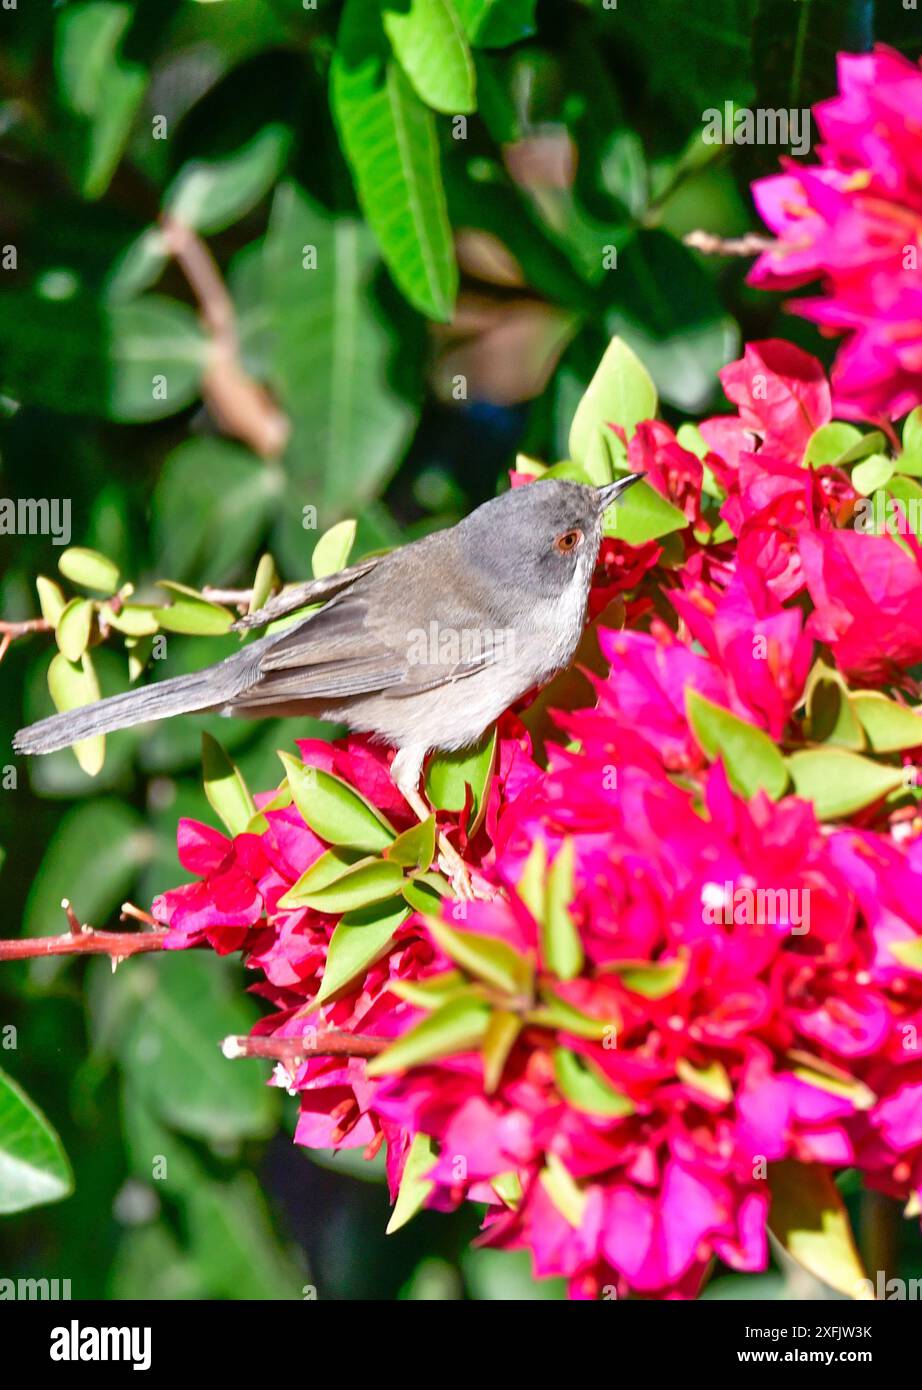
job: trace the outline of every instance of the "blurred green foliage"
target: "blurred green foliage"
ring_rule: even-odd
[[[899,5],[863,0],[620,0],[617,9],[595,0],[94,0],[25,5],[0,10],[0,489],[4,497],[69,499],[73,546],[97,549],[136,585],[135,603],[164,604],[154,581],[250,588],[259,557],[269,551],[286,580],[308,575],[315,536],[355,515],[358,554],[451,522],[493,492],[518,450],[550,462],[566,457],[573,412],[610,336],[620,333],[649,366],[667,414],[717,406],[715,372],[748,339],[779,331],[777,302],[745,290],[743,263],[700,257],[681,241],[694,228],[733,237],[754,227],[748,182],[776,164],[779,150],[703,143],[703,112],[728,101],[803,107],[833,90],[835,48],[866,46],[875,36],[917,54],[918,19]],[[20,1207],[66,1194],[71,1178],[53,1131],[58,1130],[77,1179],[74,1197],[3,1219],[0,1275],[71,1279],[74,1297],[237,1297],[504,1298],[560,1297],[558,1285],[535,1286],[522,1258],[468,1249],[477,1214],[421,1215],[389,1241],[381,1160],[311,1158],[291,1146],[292,1107],[255,1062],[226,1063],[216,1044],[257,1017],[239,966],[192,954],[123,963],[47,960],[2,967],[1,1061],[49,1118],[0,1078],[0,1109],[24,1128],[20,1161],[50,1184],[20,1193]],[[113,925],[126,896],[141,904],[184,878],[174,858],[178,817],[212,818],[199,770],[201,730],[221,738],[253,788],[278,782],[276,750],[313,731],[303,721],[261,726],[199,718],[111,736],[103,770],[93,779],[67,751],[28,763],[0,754],[3,935],[62,931],[61,897],[97,926]],[[51,710],[46,680],[55,642],[43,633],[14,642],[0,666],[0,739]],[[57,581],[60,552],[47,534],[0,535],[0,613],[7,621],[37,616],[36,575]],[[175,614],[163,665],[169,675],[194,669],[234,649],[233,636],[178,635]],[[107,644],[93,648],[92,676],[106,695],[127,687],[149,653],[139,635],[133,663]],[[77,603],[69,618],[65,660],[82,671],[91,612]],[[782,331],[819,350],[809,326],[787,319]],[[780,1274],[758,1283],[759,1296],[784,1295]]]

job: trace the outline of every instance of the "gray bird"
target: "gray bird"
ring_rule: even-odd
[[[285,629],[255,641],[224,660],[197,673],[161,681],[39,721],[14,735],[14,750],[28,754],[49,753],[89,737],[180,714],[206,711],[245,717],[309,716],[334,721],[397,748],[390,775],[420,820],[431,814],[419,790],[424,759],[432,751],[455,751],[474,744],[503,711],[531,689],[542,686],[572,661],[584,627],[589,589],[601,541],[603,514],[642,474],[632,474],[599,488],[553,479],[513,489],[480,506],[458,524],[379,557],[373,557],[325,578],[290,587],[237,626],[240,630],[263,625],[308,603],[323,603],[321,608]],[[444,841],[443,854],[458,868],[457,851]]]

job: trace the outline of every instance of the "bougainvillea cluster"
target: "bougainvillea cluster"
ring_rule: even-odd
[[[695,1297],[718,1262],[744,1272],[766,1267],[769,1230],[798,1255],[796,1209],[806,1201],[836,1248],[827,1258],[812,1240],[810,1268],[853,1296],[862,1278],[834,1177],[847,1168],[917,1212],[922,1198],[922,822],[919,806],[922,557],[917,416],[904,427],[902,452],[890,422],[918,403],[922,381],[922,290],[900,262],[901,248],[920,241],[922,74],[893,53],[841,59],[841,95],[818,108],[821,166],[797,166],[757,187],[758,204],[781,240],[755,267],[757,284],[789,287],[822,277],[827,295],[797,305],[822,325],[851,334],[830,382],[814,357],[777,339],[753,344],[720,374],[732,410],[676,432],[658,419],[604,419],[604,448],[577,462],[596,483],[598,463],[644,473],[662,508],[643,535],[605,537],[593,588],[583,673],[506,713],[489,745],[455,767],[454,801],[429,782],[437,820],[470,865],[476,900],[458,898],[438,867],[434,822],[419,827],[388,776],[391,753],[362,739],[302,743],[283,780],[230,835],[187,821],[179,825],[180,860],[195,880],[158,898],[153,915],[171,929],[167,944],[242,952],[269,1009],[255,1030],[264,1039],[291,1041],[274,1078],[299,1098],[298,1144],[385,1152],[396,1228],[421,1208],[481,1204],[484,1245],[530,1250],[537,1276],[565,1276],[573,1296]],[[833,417],[885,418],[887,436]],[[530,460],[512,484],[540,487]],[[883,510],[895,525],[864,525]]]
[[[893,50],[880,47],[871,54],[839,56],[839,94],[813,108],[820,139],[818,165],[803,165],[790,160],[784,173],[758,181],[752,190],[760,213],[779,240],[755,265],[750,281],[763,288],[784,290],[821,280],[823,294],[795,300],[790,306],[831,333],[847,335],[832,375],[838,412],[853,418],[899,418],[922,399],[922,69]]]

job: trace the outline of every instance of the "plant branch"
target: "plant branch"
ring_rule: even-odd
[[[96,929],[89,925],[80,923],[68,899],[63,899],[61,905],[68,919],[69,931],[60,935],[29,938],[0,939],[0,961],[40,958],[54,956],[108,954],[116,962],[129,956],[163,949],[167,930],[129,903],[122,905],[122,919],[132,917],[154,927],[146,931],[116,932]]]
[[[46,632],[52,630],[52,625],[43,617],[18,621],[0,621],[0,661],[2,661],[12,642],[21,637],[34,632]]]
[[[176,260],[197,300],[201,319],[210,337],[208,359],[202,383],[203,397],[221,429],[227,434],[240,439],[264,459],[275,458],[284,450],[290,431],[290,423],[263,386],[252,379],[242,365],[234,304],[227,290],[217,265],[208,248],[194,230],[166,213],[160,220],[166,249]]]
[[[331,1030],[311,1029],[301,1038],[270,1036],[250,1036],[232,1035],[224,1039],[221,1046],[225,1057],[235,1059],[243,1057],[268,1059],[297,1064],[309,1056],[323,1055],[368,1058],[378,1055],[389,1045],[389,1040],[365,1035],[354,1035]]]
[[[738,238],[725,239],[703,230],[695,230],[683,236],[683,244],[706,255],[718,255],[738,257],[747,257],[759,255],[773,248],[777,244],[774,240],[756,233],[750,233]]]

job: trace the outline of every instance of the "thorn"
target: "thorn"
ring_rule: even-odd
[[[118,967],[121,962],[122,958],[116,955],[112,955],[111,958],[112,973],[115,974]]]
[[[60,905],[66,914],[71,933],[74,935],[80,935],[86,929],[81,926],[69,899],[63,898]]]

